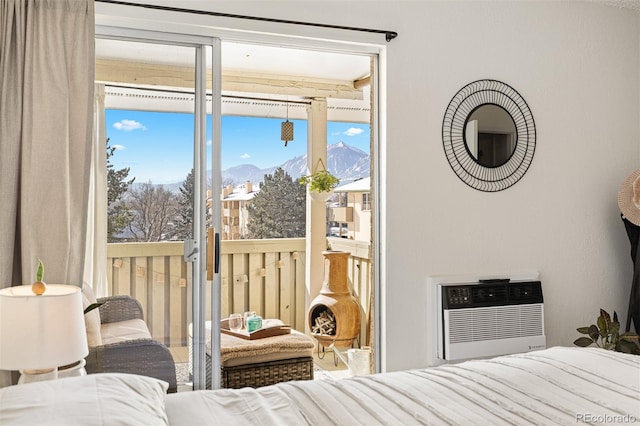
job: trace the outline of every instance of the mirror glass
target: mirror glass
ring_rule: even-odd
[[[517,144],[517,133],[514,121],[510,114],[503,108],[494,104],[481,104],[468,117],[465,124],[464,138],[467,149],[476,162],[485,167],[498,167],[506,163],[511,157]]]

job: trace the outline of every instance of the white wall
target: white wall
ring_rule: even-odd
[[[400,35],[389,50],[390,82],[389,192],[394,216],[405,209],[394,207],[405,202],[398,192],[415,170],[426,170],[422,177],[426,182],[424,199],[414,207],[425,213],[426,225],[416,230],[403,230],[401,217],[390,218],[389,247],[399,247],[401,241],[408,241],[409,250],[389,250],[389,284],[406,283],[402,291],[388,291],[388,368],[393,369],[422,365],[428,342],[408,343],[413,333],[402,327],[404,323],[414,324],[427,322],[427,314],[421,308],[421,299],[426,297],[423,277],[434,274],[485,273],[538,269],[543,284],[548,345],[571,345],[576,335],[575,328],[593,322],[599,307],[615,310],[625,318],[632,272],[628,244],[617,206],[617,188],[626,175],[640,164],[638,125],[639,46],[636,36],[640,28],[637,13],[589,3],[565,2],[540,3],[458,2],[421,4],[425,13],[413,13],[422,23],[398,29]],[[488,194],[471,189],[458,180],[444,158],[440,139],[442,114],[454,93],[464,84],[480,78],[494,78],[510,84],[528,101],[537,126],[537,148],[531,167],[520,182],[505,191]],[[412,72],[397,80],[396,74],[410,72],[392,68],[397,56],[411,55]],[[423,108],[408,107],[403,99],[411,99],[422,92],[424,101]],[[393,140],[412,141],[411,150],[393,150]]]
[[[631,280],[629,245],[617,208],[617,188],[626,175],[640,165],[640,18],[638,12],[588,2],[376,1],[321,1],[199,2],[187,1],[173,4],[185,8],[207,7],[222,12],[393,30],[400,35],[388,44],[388,110],[386,160],[386,197],[392,209],[382,212],[386,234],[385,314],[387,370],[426,366],[427,354],[427,276],[443,274],[488,274],[505,271],[538,270],[543,284],[548,345],[571,345],[576,335],[575,328],[593,322],[601,306],[625,319]],[[481,78],[498,79],[514,87],[526,100],[533,113],[537,129],[537,149],[530,169],[515,186],[495,194],[472,190],[457,178],[447,163],[441,140],[442,116],[451,98],[463,85]],[[415,178],[421,180],[422,197],[407,197],[404,192]],[[417,213],[421,216],[421,226],[407,226]]]

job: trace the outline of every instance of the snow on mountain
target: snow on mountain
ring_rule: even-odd
[[[370,175],[370,155],[359,149],[341,142],[327,146],[327,159],[326,168],[344,183],[360,178],[367,177]],[[307,174],[307,156],[305,155],[296,157],[287,161],[281,165],[265,169],[261,169],[255,166],[248,164],[233,167],[222,171],[222,178],[223,182],[231,181],[235,184],[241,184],[248,180],[254,183],[258,183],[262,181],[265,174],[273,174],[277,167],[281,167],[286,172],[294,179]]]

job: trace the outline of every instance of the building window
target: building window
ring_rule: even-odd
[[[371,210],[371,206],[370,195],[369,193],[365,193],[363,194],[362,195],[362,209],[363,211],[367,211]]]

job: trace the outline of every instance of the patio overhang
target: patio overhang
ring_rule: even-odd
[[[370,59],[366,56],[332,52],[310,51],[273,46],[238,43],[223,43],[222,89],[222,115],[229,115],[272,118],[307,119],[307,107],[312,99],[327,99],[327,120],[332,121],[369,123],[370,119]],[[193,108],[193,89],[195,85],[192,58],[182,49],[170,46],[149,44],[142,47],[137,43],[129,43],[130,49],[124,49],[120,40],[97,39],[96,44],[96,81],[105,83],[105,106],[109,109],[119,109],[176,112],[191,112]],[[208,86],[212,80],[210,71],[207,76]]]

